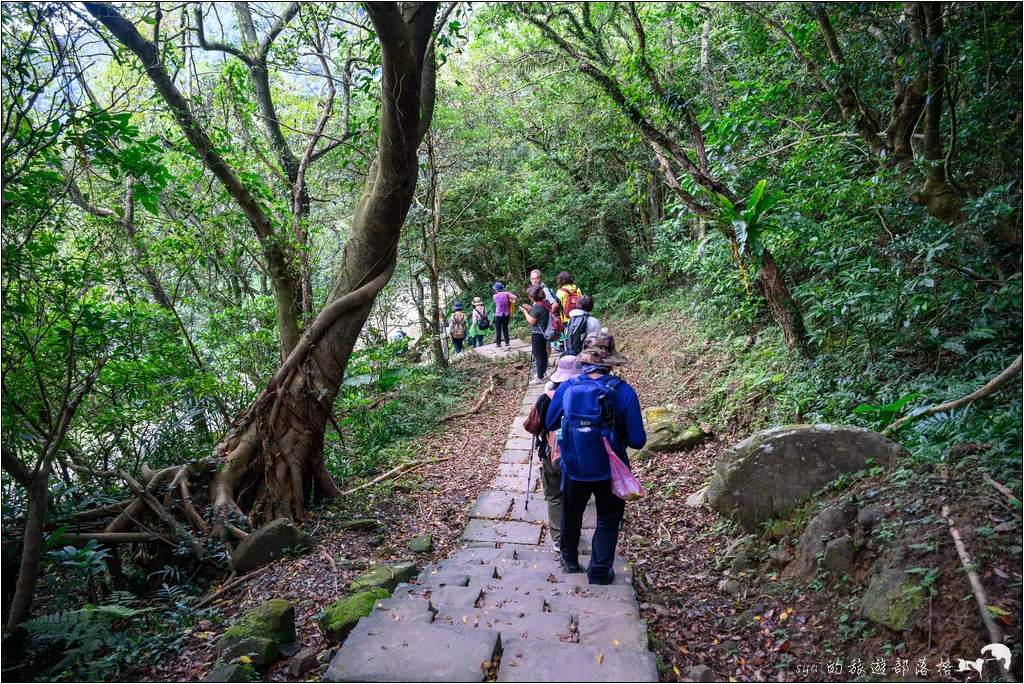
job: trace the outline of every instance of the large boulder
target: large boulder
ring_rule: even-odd
[[[361,591],[327,606],[320,618],[319,622],[322,633],[327,641],[334,643],[344,640],[361,618],[369,615],[378,600],[390,598],[390,594],[387,590],[375,587],[365,591]]]
[[[351,584],[350,590],[356,592],[376,588],[382,588],[389,592],[394,591],[398,584],[404,583],[409,581],[418,574],[420,568],[413,562],[399,562],[386,564],[374,565],[356,577]]]
[[[240,543],[232,555],[233,568],[240,573],[246,573],[263,566],[293,550],[309,551],[314,545],[310,536],[298,529],[288,519],[278,519],[259,528]]]
[[[296,638],[295,617],[295,609],[291,603],[282,599],[273,599],[267,601],[244,615],[229,628],[219,640],[216,648],[218,657],[223,663],[244,655],[250,657],[255,666],[265,666],[276,660],[279,655],[279,647],[283,644],[294,642]]]
[[[872,430],[850,426],[818,424],[781,426],[757,433],[724,452],[718,462],[708,498],[710,505],[718,512],[734,520],[747,532],[756,531],[760,523],[774,516],[789,513],[796,504],[840,475],[864,469],[870,461],[885,468],[891,467],[900,456],[906,453],[903,447]]]
[[[907,572],[896,570],[886,570],[873,578],[862,600],[860,613],[869,620],[896,632],[902,632],[913,625],[924,602],[925,593],[923,589]]]

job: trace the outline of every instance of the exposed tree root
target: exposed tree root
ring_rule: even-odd
[[[226,592],[231,590],[240,584],[265,572],[271,568],[269,565],[232,580],[223,585],[220,590],[198,603],[195,608],[196,612],[208,606],[218,599],[224,596]]]
[[[396,467],[371,481],[344,492],[346,496],[374,485],[395,476],[415,469],[428,464],[447,461],[449,458],[437,458],[408,462]]]

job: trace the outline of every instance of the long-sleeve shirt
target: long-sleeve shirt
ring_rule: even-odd
[[[621,382],[612,395],[612,407],[616,418],[615,423],[618,428],[614,432],[611,442],[616,453],[628,465],[625,451],[627,447],[640,449],[646,444],[646,436],[639,401],[635,391],[627,382]],[[589,382],[607,383],[613,376],[605,375],[595,378],[585,375],[576,379],[562,383],[555,392],[548,409],[545,421],[549,430],[560,429],[564,408],[563,404],[565,392],[578,383]]]

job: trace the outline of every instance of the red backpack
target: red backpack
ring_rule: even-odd
[[[574,291],[564,287],[559,289],[567,294],[564,307],[563,315],[568,316],[571,312],[579,307],[579,301],[582,295],[578,287],[574,287]]]

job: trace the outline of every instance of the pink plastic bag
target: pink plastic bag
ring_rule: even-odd
[[[638,480],[613,450],[607,438],[602,438],[610,463],[612,492],[618,497],[626,501],[634,501],[643,498],[645,494]]]

